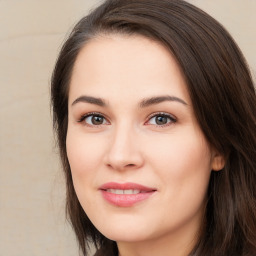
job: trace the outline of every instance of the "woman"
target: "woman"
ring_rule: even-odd
[[[201,10],[184,1],[178,0],[108,0],[77,24],[61,50],[52,78],[52,99],[54,120],[67,186],[67,211],[83,254],[88,256],[88,246],[92,241],[97,249],[96,255],[194,255],[237,255],[256,256],[256,185],[256,102],[255,89],[245,59],[231,37],[221,25]]]

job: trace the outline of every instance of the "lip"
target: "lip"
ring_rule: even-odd
[[[140,184],[134,183],[122,183],[110,182],[102,185],[99,189],[101,192],[104,199],[109,203],[116,206],[123,207],[130,207],[138,203],[147,199],[153,195],[156,191],[156,189],[154,188],[147,187]],[[134,194],[117,194],[111,191],[112,190],[132,190],[138,191]]]

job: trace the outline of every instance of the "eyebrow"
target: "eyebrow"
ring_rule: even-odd
[[[83,95],[81,96],[75,100],[72,104],[72,106],[80,102],[88,103],[97,105],[103,107],[105,107],[107,104],[106,103],[103,99],[90,96]]]
[[[167,101],[172,101],[182,103],[184,105],[188,105],[185,101],[177,97],[173,96],[166,95],[164,96],[158,96],[145,99],[143,99],[139,105],[141,106],[139,107],[148,107],[148,106],[157,104]]]
[[[169,101],[181,103],[184,105],[188,105],[185,101],[179,98],[174,96],[165,95],[163,96],[159,96],[147,98],[143,99],[139,104],[140,107],[142,108],[161,103],[167,101]],[[79,97],[71,104],[72,106],[80,102],[88,103],[96,105],[103,107],[106,107],[107,105],[106,101],[100,98],[98,98],[91,96],[89,96],[83,95]]]

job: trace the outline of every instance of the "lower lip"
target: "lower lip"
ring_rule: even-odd
[[[108,192],[105,190],[101,190],[103,197],[103,198],[111,204],[116,206],[123,207],[130,207],[136,204],[149,198],[155,191],[146,192],[142,193],[134,194],[116,194]]]

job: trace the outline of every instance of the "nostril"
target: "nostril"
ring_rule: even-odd
[[[125,166],[129,167],[134,167],[136,165],[134,164],[129,164]]]

